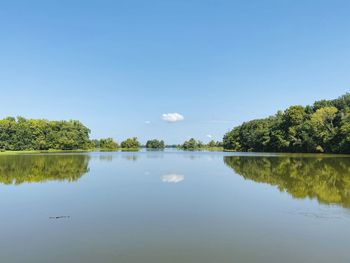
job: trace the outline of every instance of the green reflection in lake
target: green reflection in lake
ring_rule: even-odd
[[[89,171],[88,165],[90,156],[81,154],[82,155],[8,155],[0,156],[0,183],[5,184],[15,184],[44,182],[53,180],[58,181],[67,181],[72,182],[77,180]]]
[[[289,263],[304,262],[309,263],[350,262],[349,248],[350,238],[350,210],[339,205],[333,206],[323,205],[307,199],[296,200],[280,192],[273,186],[259,184],[236,175],[224,163],[247,178],[260,182],[269,182],[299,197],[311,196],[321,199],[325,202],[349,206],[346,190],[350,184],[347,180],[349,161],[345,158],[299,158],[288,156],[271,157],[255,155],[251,157],[228,157],[238,153],[165,151],[159,152],[140,151],[136,152],[94,152],[83,154],[55,154],[0,156],[0,200],[1,214],[0,263],[11,263],[82,263],[123,263]],[[23,184],[10,186],[2,184]],[[76,183],[66,183],[79,179]],[[80,177],[88,172],[88,176]]]
[[[282,191],[287,192],[295,198],[316,198],[319,202],[327,204],[338,204],[344,207],[350,207],[350,158],[344,157],[319,157],[271,156],[224,156],[224,162],[238,174],[242,176],[246,179],[277,186]]]

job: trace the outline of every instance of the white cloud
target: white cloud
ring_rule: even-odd
[[[143,122],[146,124],[151,124],[151,121],[147,121]]]
[[[164,121],[171,122],[178,122],[184,120],[184,116],[178,113],[164,113],[166,114],[162,114],[162,118]]]
[[[184,180],[184,175],[172,174],[166,174],[168,175],[163,175],[161,178],[162,182],[167,183],[178,183]]]
[[[210,134],[207,134],[206,136],[211,139],[214,137]]]

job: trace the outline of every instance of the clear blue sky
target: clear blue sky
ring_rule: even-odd
[[[129,136],[137,136],[143,142],[149,138],[163,138],[168,143],[178,143],[192,136],[207,142],[209,134],[220,140],[225,132],[244,121],[267,116],[294,104],[307,105],[318,99],[335,98],[350,90],[350,0],[265,0],[248,1],[168,0],[82,1],[60,0],[26,1],[7,0],[0,3],[0,117],[21,115],[29,118],[66,119],[79,119],[92,130],[92,137],[113,137],[119,141]],[[172,123],[165,122],[161,117],[164,113],[178,113],[184,116],[184,120]]]

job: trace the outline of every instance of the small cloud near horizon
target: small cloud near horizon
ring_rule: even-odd
[[[161,119],[167,122],[178,122],[184,120],[184,116],[178,113],[165,113],[164,115],[163,113]]]
[[[210,134],[207,134],[206,136],[211,139],[214,137]]]

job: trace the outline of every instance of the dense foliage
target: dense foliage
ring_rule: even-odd
[[[155,139],[151,140],[148,140],[146,144],[146,148],[151,149],[163,149],[165,148],[165,144],[163,140],[160,140]]]
[[[222,147],[222,143],[217,141],[212,140],[207,144],[205,144],[202,142],[193,138],[191,138],[183,143],[177,147],[184,150],[200,150],[209,149],[207,150],[213,149],[217,149],[221,147]]]
[[[53,180],[58,181],[65,181],[72,182],[77,180],[89,171],[89,167],[88,166],[90,157],[88,155],[80,154],[75,155],[71,154],[67,155],[6,155],[0,156],[0,183],[5,184],[14,184],[31,183],[44,182]]]
[[[350,158],[344,157],[300,157],[278,156],[273,157],[243,156],[224,156],[224,162],[238,174],[242,176],[246,179],[252,180],[256,182],[267,183],[278,187],[280,191],[287,192],[295,198],[316,198],[319,202],[329,204],[340,204],[345,207],[350,207]]]
[[[98,140],[96,139],[92,140],[92,147],[94,148],[98,148],[104,150],[115,150],[119,148],[119,147],[118,143],[113,140],[113,138],[103,138]]]
[[[223,142],[224,148],[228,150],[239,151],[274,152],[309,152],[313,153],[317,152],[334,153],[350,153],[350,94],[347,94],[337,99],[317,101],[311,106],[292,106],[283,112],[279,112],[274,116],[263,119],[259,119],[246,122],[224,135]]]
[[[222,142],[211,140],[207,145],[206,143],[206,147],[209,148],[218,148],[223,146]]]
[[[132,137],[134,138],[129,138],[122,142],[121,143],[121,147],[125,149],[139,149],[141,145],[139,141],[138,141],[136,137]]]
[[[200,149],[202,148],[204,144],[200,141],[198,140],[194,140],[196,139],[192,138],[188,140],[183,143],[184,144],[179,145],[179,148],[185,150],[195,150]]]
[[[90,130],[77,120],[63,121],[50,121],[42,119],[26,119],[22,117],[15,118],[11,117],[8,117],[0,121],[0,149],[5,150],[43,150],[54,149],[67,150],[86,149],[90,147],[90,143],[89,136]]]

